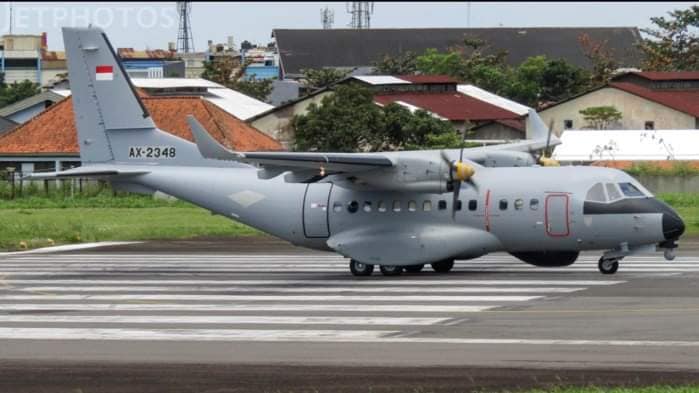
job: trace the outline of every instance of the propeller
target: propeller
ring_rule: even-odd
[[[455,219],[456,205],[458,201],[462,181],[468,183],[478,191],[478,187],[472,178],[475,173],[475,169],[470,165],[463,162],[463,152],[464,148],[462,147],[460,151],[459,160],[457,161],[451,161],[444,151],[440,151],[441,158],[447,165],[449,169],[449,183],[452,189],[453,194],[452,207],[452,219]]]
[[[553,118],[549,123],[546,144],[545,148],[542,151],[537,160],[542,166],[560,166],[559,162],[551,158],[550,145],[551,137],[553,130]]]

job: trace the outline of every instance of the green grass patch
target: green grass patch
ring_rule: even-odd
[[[558,387],[546,389],[537,389],[522,391],[525,393],[699,393],[699,385],[683,385],[679,386],[655,385],[656,386],[636,387]]]
[[[629,168],[624,171],[633,176],[645,175],[654,176],[692,176],[699,175],[699,169],[688,162],[678,161],[673,163],[670,167],[662,167],[658,165],[644,162],[639,162],[635,163]]]
[[[693,236],[695,235],[699,235],[699,194],[693,193],[662,193],[657,195],[657,198],[666,202],[674,208],[682,218],[685,223],[686,229],[685,235]]]
[[[177,239],[201,236],[235,236],[258,235],[260,232],[224,217],[212,214],[206,210],[195,207],[144,207],[140,208],[52,208],[30,209],[0,209],[0,250],[18,250],[22,241],[29,249],[55,244],[119,240]]]

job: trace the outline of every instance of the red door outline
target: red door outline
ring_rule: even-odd
[[[570,226],[569,215],[570,209],[569,204],[570,202],[569,195],[565,193],[556,193],[547,195],[545,199],[545,220],[546,234],[551,237],[566,237],[570,235]],[[565,197],[565,232],[558,233],[550,231],[549,218],[549,199],[553,197]]]

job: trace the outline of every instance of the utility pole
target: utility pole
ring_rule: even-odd
[[[347,12],[351,14],[352,18],[350,25],[351,28],[356,29],[370,29],[370,24],[371,16],[374,10],[374,2],[347,2],[346,5]]]
[[[177,42],[177,51],[183,53],[195,52],[192,33],[190,16],[191,12],[191,2],[183,1],[181,2],[177,2],[177,11],[179,15],[179,24]]]

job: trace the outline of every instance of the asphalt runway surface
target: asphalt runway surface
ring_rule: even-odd
[[[236,242],[207,241],[156,242],[53,254],[0,255],[0,391],[16,392],[35,391],[442,391],[515,388],[562,383],[587,384],[699,383],[699,255],[691,247],[674,261],[665,261],[660,254],[626,258],[615,276],[603,276],[597,270],[597,254],[583,254],[572,267],[546,269],[529,266],[503,253],[468,261],[458,261],[450,274],[436,274],[426,267],[423,273],[357,278],[350,275],[346,259],[333,254],[301,250],[273,240],[252,238]]]

